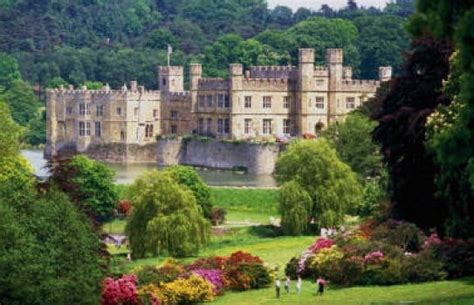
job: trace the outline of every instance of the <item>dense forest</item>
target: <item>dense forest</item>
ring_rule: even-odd
[[[0,81],[0,99],[6,100],[10,105],[14,119],[22,125],[38,126],[44,115],[35,111],[40,105],[28,85],[32,86],[39,98],[46,87],[53,87],[67,83],[77,85],[88,83],[90,88],[105,82],[116,88],[131,80],[137,80],[148,88],[157,88],[156,80],[157,66],[166,64],[168,43],[173,47],[172,65],[184,65],[192,61],[204,63],[204,73],[209,76],[226,76],[228,63],[241,62],[247,67],[252,65],[297,64],[297,51],[299,47],[313,47],[317,49],[317,62],[324,62],[324,48],[339,47],[345,50],[345,63],[352,66],[356,77],[376,78],[378,66],[393,65],[397,74],[403,61],[404,52],[409,46],[409,38],[404,28],[407,18],[415,9],[414,0],[398,0],[382,9],[360,7],[354,0],[349,0],[345,8],[336,10],[325,4],[318,11],[300,7],[295,13],[288,7],[280,6],[270,9],[265,0],[112,0],[0,0],[0,70],[9,72]],[[36,144],[45,140],[39,133],[32,142]],[[20,93],[22,102],[9,103]]]

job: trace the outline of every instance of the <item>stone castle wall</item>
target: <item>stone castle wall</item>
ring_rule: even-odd
[[[210,168],[227,169],[231,169],[235,167],[246,167],[249,174],[273,174],[276,161],[282,149],[282,145],[278,144],[266,144],[236,143],[224,142],[216,140],[193,140],[189,141],[173,140],[159,140],[157,146],[159,166],[167,166],[179,164]]]

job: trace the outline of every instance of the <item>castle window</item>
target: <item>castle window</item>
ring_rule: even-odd
[[[252,97],[250,96],[245,96],[245,105],[244,103],[245,108],[251,108],[252,106]]]
[[[272,134],[272,120],[270,119],[263,119],[263,134],[268,135]]]
[[[207,105],[208,107],[212,107],[213,105],[213,97],[212,95],[208,95],[207,98]]]
[[[203,133],[204,131],[204,118],[199,118],[198,123],[198,131],[199,133]]]
[[[178,130],[177,125],[171,125],[171,134],[177,134],[178,132]]]
[[[284,119],[283,122],[283,134],[288,135],[291,133],[290,130],[290,120],[288,119]]]
[[[152,138],[153,136],[153,127],[155,127],[151,124],[147,124],[145,127],[145,138]]]
[[[91,122],[86,122],[86,136],[91,136]]]
[[[324,109],[324,97],[316,97],[315,106],[318,109]]]
[[[244,133],[246,134],[250,134],[252,130],[252,119],[245,119],[244,124]]]
[[[90,115],[91,113],[91,108],[90,110],[91,106],[90,108],[91,105],[89,104],[90,103],[86,104],[86,115]]]
[[[98,117],[102,117],[104,114],[104,106],[102,105],[98,106],[96,106],[96,116]]]
[[[80,105],[79,103],[79,115],[81,116],[85,116],[86,112],[86,108],[85,104],[81,103]]]
[[[229,108],[230,106],[230,99],[228,94],[225,94],[224,97],[224,106],[225,108]]]
[[[355,109],[355,98],[353,97],[350,97],[346,98],[346,109]]]
[[[80,137],[84,137],[86,135],[85,128],[85,122],[79,122],[79,135]]]
[[[120,132],[120,137],[121,141],[125,141],[125,132],[123,131]]]
[[[285,96],[283,99],[283,107],[284,109],[288,109],[290,108],[291,98],[289,96]]]
[[[224,94],[218,94],[217,97],[217,105],[219,108],[223,108],[225,103],[225,99]]]
[[[73,113],[73,108],[71,107],[66,107],[66,114],[68,115],[72,115]]]
[[[122,108],[121,107],[117,107],[116,111],[117,113],[117,115],[121,116],[122,114]]]
[[[100,138],[102,134],[101,126],[101,122],[95,122],[95,137],[96,137]]]
[[[153,116],[154,118],[158,117],[158,111],[159,110],[155,109],[153,111]]]
[[[264,96],[263,99],[263,107],[264,109],[268,109],[272,107],[271,102],[272,104],[272,100],[271,96]]]
[[[178,119],[178,114],[179,116],[178,111],[171,111],[171,118],[174,119]]]
[[[199,107],[205,107],[205,101],[206,103],[205,96],[201,95],[199,96],[198,97],[198,103]]]
[[[316,81],[316,85],[319,87],[324,85],[325,83],[326,82],[322,79],[317,79]]]
[[[208,133],[211,133],[212,131],[212,118],[208,118],[207,120],[207,124],[206,129]]]
[[[225,134],[231,133],[230,132],[230,119],[218,119],[218,133]]]
[[[165,86],[166,84],[166,80],[164,77],[162,80],[162,85]]]

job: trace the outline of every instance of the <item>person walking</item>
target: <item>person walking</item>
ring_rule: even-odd
[[[280,292],[281,284],[279,279],[277,278],[275,282],[275,284],[276,298],[279,299],[280,297]]]
[[[290,285],[291,281],[289,276],[287,276],[285,282],[284,286],[285,288],[286,293],[289,294],[290,290]]]
[[[319,277],[316,282],[317,286],[317,295],[322,296],[324,293],[325,288],[327,283],[326,282],[322,277]]]
[[[296,287],[296,290],[298,294],[301,292],[302,284],[301,276],[298,276]]]

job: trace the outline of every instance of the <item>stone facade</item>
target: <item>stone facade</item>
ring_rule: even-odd
[[[306,134],[318,134],[323,128],[336,121],[343,120],[346,114],[374,95],[381,82],[389,80],[392,72],[391,67],[379,67],[379,80],[352,80],[352,68],[343,66],[343,53],[341,49],[327,49],[325,66],[315,66],[315,49],[299,49],[299,66],[252,67],[246,72],[241,64],[230,64],[229,77],[225,79],[202,77],[202,65],[192,63],[189,70],[189,90],[184,90],[184,68],[175,66],[159,67],[158,80],[160,91],[147,91],[133,82],[119,90],[110,90],[107,85],[101,90],[95,91],[82,88],[78,90],[62,88],[48,91],[48,141],[45,155],[50,156],[60,152],[63,147],[73,147],[80,152],[88,152],[93,155],[90,148],[111,144],[135,145],[142,146],[156,142],[157,135],[174,135],[201,134],[224,139],[243,140],[298,136]]]

